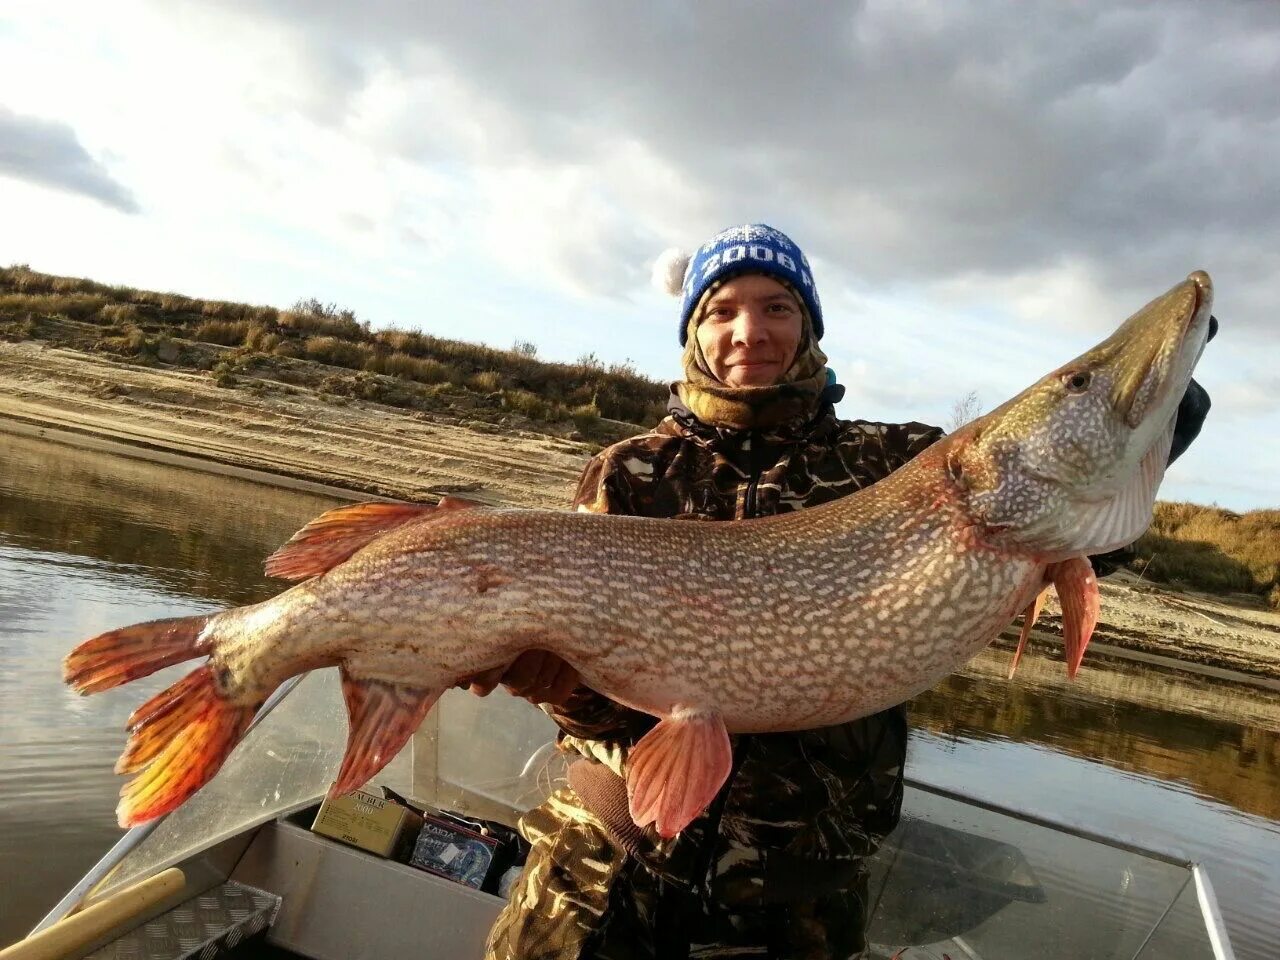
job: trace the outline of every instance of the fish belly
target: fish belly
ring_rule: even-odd
[[[900,583],[898,590],[851,591],[833,602],[813,601],[787,623],[759,615],[697,624],[705,632],[695,640],[696,627],[683,627],[673,619],[654,618],[664,629],[619,633],[577,663],[588,685],[631,707],[661,717],[680,707],[717,710],[731,732],[761,732],[806,729],[836,724],[871,714],[906,701],[955,671],[995,638],[1033,598],[1042,585],[1043,565],[1029,560],[993,556],[961,558],[934,568],[926,588],[915,589],[908,570],[888,575],[879,583]],[[802,598],[791,595],[776,602],[789,608]],[[682,628],[691,638],[679,643]],[[571,661],[578,651],[563,651]]]

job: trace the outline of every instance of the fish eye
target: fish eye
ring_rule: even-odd
[[[1069,393],[1078,394],[1085,392],[1088,388],[1091,382],[1092,376],[1090,372],[1086,371],[1073,371],[1062,375],[1061,381]]]

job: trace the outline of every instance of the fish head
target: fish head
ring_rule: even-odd
[[[1114,549],[1136,540],[1150,524],[1156,491],[1167,463],[1176,412],[1210,332],[1213,291],[1209,274],[1198,270],[1128,318],[1111,336],[1069,363],[1052,372],[1008,402],[958,431],[948,454],[948,468],[985,543],[1028,551],[1047,562]]]

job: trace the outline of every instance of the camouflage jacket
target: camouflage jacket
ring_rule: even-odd
[[[578,510],[690,520],[741,519],[783,513],[822,504],[861,489],[889,474],[942,436],[941,430],[918,423],[894,424],[838,420],[828,404],[816,418],[801,426],[766,433],[712,428],[678,408],[651,432],[606,448],[586,466],[574,503]],[[848,862],[869,855],[898,822],[906,741],[905,707],[834,727],[801,732],[734,737],[735,769],[712,809],[673,841],[659,841],[650,833],[639,857],[654,871],[675,882],[701,882],[699,864],[710,862],[719,846],[771,851],[772,873],[792,886],[801,879],[822,883],[813,861]],[[656,722],[651,717],[629,710],[584,687],[551,714],[564,732],[560,745],[622,772],[626,750]]]

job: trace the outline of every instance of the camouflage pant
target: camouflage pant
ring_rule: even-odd
[[[488,940],[487,960],[650,960],[768,958],[792,960],[855,960],[864,956],[867,876],[861,861],[818,861],[789,858],[782,853],[740,847],[720,834],[704,880],[690,888],[660,877],[614,844],[599,821],[567,787],[521,819],[520,830],[532,846],[526,866]]]

